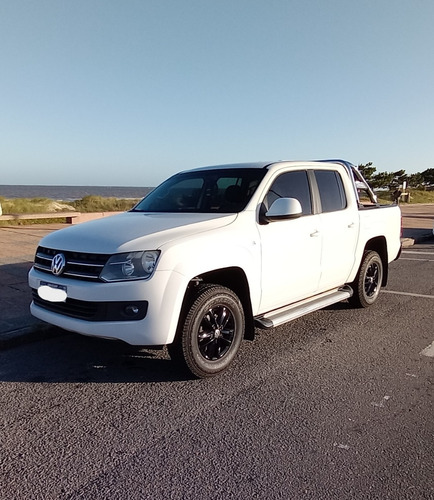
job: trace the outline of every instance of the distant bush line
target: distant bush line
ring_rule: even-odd
[[[422,172],[418,172],[413,174],[407,174],[405,170],[400,170],[393,172],[377,172],[375,167],[371,161],[365,164],[359,164],[358,168],[373,189],[386,189],[393,190],[401,186],[402,187],[406,183],[407,188],[413,188],[417,190],[432,190],[434,187],[434,168],[429,168]]]
[[[112,197],[105,197],[93,195],[88,195],[79,200],[63,202],[45,198],[23,198],[7,199],[0,196],[0,202],[3,214],[15,214],[30,213],[28,214],[57,212],[76,211],[84,213],[95,212],[120,211],[126,211],[131,209],[140,199],[120,199]]]
[[[113,211],[126,211],[131,209],[140,199],[120,199],[112,197],[108,198],[94,195],[88,195],[79,200],[74,201],[72,204],[76,211],[86,213],[90,212]]]
[[[52,200],[47,198],[22,198],[10,199],[0,196],[0,203],[3,215],[10,214],[21,214],[26,213],[30,214],[75,211],[83,213],[100,212],[120,212],[130,210],[141,199],[120,199],[112,197],[105,197],[93,195],[89,195],[78,200],[65,202]],[[423,189],[415,189],[411,188],[406,191],[410,193],[410,203],[434,203],[434,191],[427,191]],[[62,222],[62,219],[41,219],[43,220],[11,221],[0,221],[0,225],[35,224],[54,222]],[[391,194],[387,192],[378,192],[380,203],[389,203],[392,201]]]

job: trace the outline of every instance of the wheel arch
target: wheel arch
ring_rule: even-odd
[[[195,292],[195,288],[199,284],[209,284],[225,286],[233,291],[239,298],[244,309],[245,323],[245,331],[244,338],[248,340],[254,340],[254,324],[252,306],[250,296],[250,289],[245,272],[240,267],[229,267],[210,271],[194,277],[190,281],[187,287],[184,297],[177,329],[177,336],[183,323],[188,306]]]

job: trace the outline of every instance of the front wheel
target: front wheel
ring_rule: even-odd
[[[357,307],[367,307],[373,304],[378,298],[380,292],[383,276],[383,263],[378,253],[375,251],[370,250],[365,252],[356,278],[352,285],[354,295],[350,298],[350,302]]]
[[[244,313],[242,305],[236,294],[226,287],[215,285],[204,284],[198,286],[195,295],[187,312],[181,333],[181,343],[183,359],[191,372],[199,378],[211,377],[223,371],[228,367],[235,357],[244,335],[245,323]]]

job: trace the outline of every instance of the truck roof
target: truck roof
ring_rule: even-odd
[[[353,164],[347,161],[340,159],[323,159],[319,160],[283,160],[271,161],[249,162],[228,164],[216,165],[205,166],[192,169],[188,169],[188,171],[208,170],[219,169],[235,169],[233,168],[242,169],[247,168],[251,169],[254,168],[260,169],[265,168],[269,166],[278,164],[283,163],[310,163],[308,164],[316,163],[333,163],[342,165],[350,171],[354,168],[357,168]]]

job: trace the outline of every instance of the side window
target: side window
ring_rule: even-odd
[[[347,201],[341,177],[338,172],[332,171],[319,170],[315,171],[315,175],[319,191],[322,209],[322,212],[331,212],[345,209],[347,205]]]
[[[296,198],[301,204],[304,215],[312,214],[312,207],[311,196],[308,179],[306,171],[292,171],[280,175],[274,182],[266,196],[264,201],[267,211],[276,199],[284,197],[287,198]]]

